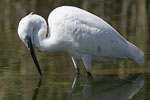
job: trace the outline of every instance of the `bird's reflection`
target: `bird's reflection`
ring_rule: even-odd
[[[40,80],[39,80],[34,92],[34,94],[32,100],[37,100],[37,98],[39,91],[39,87],[40,89],[42,79],[40,77]]]
[[[126,100],[130,99],[143,87],[144,83],[144,74],[140,74],[136,75],[127,77],[129,78],[123,79],[116,79],[104,76],[104,77],[99,79],[95,81],[92,77],[88,77],[84,83],[80,78],[81,77],[75,77],[74,82],[73,82],[71,91],[67,98],[67,100]],[[32,100],[37,100],[38,92],[39,94],[39,89],[41,85],[42,80],[40,79],[36,86]]]
[[[67,99],[68,100],[85,100],[83,99],[90,100],[127,100],[131,98],[143,87],[144,83],[144,75],[142,74],[137,74],[139,75],[130,76],[126,79],[122,80],[120,79],[115,80],[111,78],[107,79],[107,78],[102,79],[99,81],[94,82],[91,77],[88,77],[84,85],[82,83],[80,80],[80,78],[75,77],[72,87],[72,90]]]

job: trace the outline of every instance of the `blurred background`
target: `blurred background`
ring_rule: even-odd
[[[92,73],[95,78],[102,75],[115,75],[122,79],[130,74],[135,74],[144,73],[146,76],[146,80],[147,84],[145,84],[142,90],[137,97],[136,97],[131,100],[149,100],[150,86],[149,82],[150,82],[149,76],[150,68],[150,45],[149,47],[150,41],[150,0],[0,0],[0,100],[29,100],[32,96],[38,80],[39,75],[32,60],[26,47],[21,41],[18,36],[17,32],[18,24],[21,18],[32,12],[40,15],[47,20],[48,16],[51,11],[57,7],[66,5],[69,6],[75,6],[81,8],[90,12],[102,18],[111,25],[124,37],[131,42],[144,51],[145,55],[145,63],[141,65],[136,64],[131,61],[124,61],[117,64],[110,64],[94,63],[92,66]],[[64,52],[54,53],[45,53],[41,52],[36,49],[37,57],[39,61],[44,77],[46,77],[43,83],[44,85],[42,89],[44,91],[40,98],[51,98],[54,100],[62,100],[66,97],[74,77],[74,70],[71,58],[68,54]],[[82,76],[86,76],[86,73],[82,63],[80,68]],[[61,82],[64,84],[57,84]]]

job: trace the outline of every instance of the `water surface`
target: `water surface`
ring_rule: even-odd
[[[129,100],[150,100],[150,62],[149,64],[150,56],[150,49],[149,45],[150,41],[149,37],[149,22],[150,10],[149,6],[150,2],[147,0],[134,0],[129,2],[125,0],[124,1],[112,0],[46,0],[33,0],[29,1],[23,0],[18,1],[14,0],[1,0],[0,3],[0,69],[0,100],[63,100]],[[92,73],[93,77],[87,77],[83,64],[81,64],[80,69],[81,74],[79,78],[75,77],[74,70],[71,58],[68,54],[64,52],[50,53],[45,53],[41,52],[36,49],[37,57],[39,61],[43,74],[43,78],[41,80],[38,73],[30,55],[27,49],[24,45],[20,40],[17,34],[17,27],[19,22],[22,17],[32,12],[39,14],[46,19],[51,11],[55,8],[62,5],[71,5],[79,7],[89,11],[99,16],[105,20],[110,24],[118,31],[127,39],[143,50],[145,54],[145,64],[137,64],[131,61],[123,61],[118,64],[114,64],[92,63]]]

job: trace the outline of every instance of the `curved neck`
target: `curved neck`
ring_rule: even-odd
[[[47,28],[47,24],[44,18],[40,17],[42,18],[38,18],[38,22],[37,20],[33,21],[33,25],[32,29],[33,27],[32,35],[31,36],[33,45],[40,49],[42,51],[47,51],[51,52],[59,50],[58,49],[58,48],[53,38],[54,37],[50,37],[50,30],[47,38],[46,36]]]

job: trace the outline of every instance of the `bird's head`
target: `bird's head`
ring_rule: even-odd
[[[21,19],[20,23],[19,21],[18,30],[18,34],[20,38],[26,46],[28,49],[30,53],[37,68],[39,73],[40,73],[41,77],[42,75],[39,64],[38,63],[37,59],[33,46],[32,39],[33,25],[32,26],[33,23],[32,22],[33,16],[31,12],[30,14]]]
[[[32,16],[32,13],[30,13],[30,14],[22,18],[19,23],[18,28],[18,34],[23,43],[28,47],[28,41],[32,39],[31,38],[33,28],[32,23],[32,18],[31,20]]]

